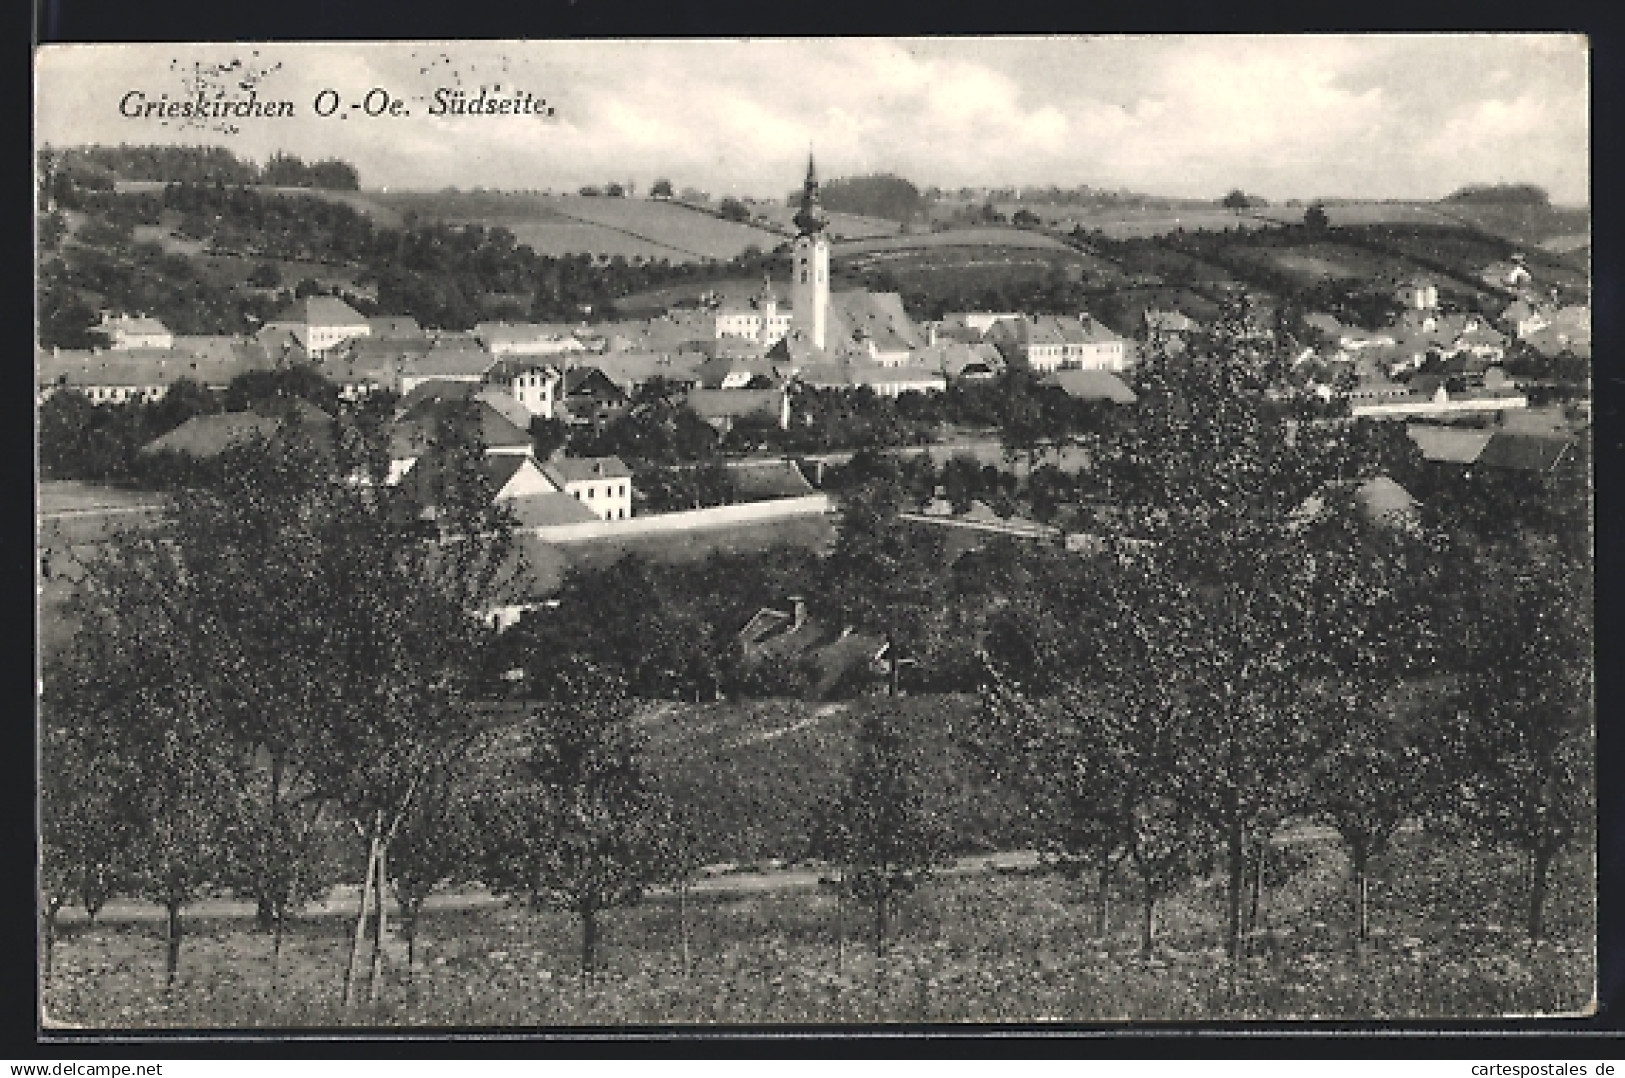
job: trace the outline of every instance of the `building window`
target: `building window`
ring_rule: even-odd
[[[595,488],[590,486],[587,489],[587,495],[589,499],[595,498]]]

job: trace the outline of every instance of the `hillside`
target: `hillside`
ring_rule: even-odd
[[[504,227],[541,255],[584,254],[656,259],[678,262],[735,258],[751,247],[769,251],[783,242],[783,237],[758,226],[728,221],[680,203],[659,200],[493,192],[387,192],[372,196],[382,205],[423,222],[476,223],[489,228]]]
[[[863,716],[889,698],[863,697],[846,703],[818,704],[787,700],[748,701],[698,705],[662,705],[647,717],[644,728],[659,787],[691,809],[702,825],[705,860],[742,863],[777,857],[792,861],[803,855],[819,801],[839,793]],[[900,697],[898,705],[919,756],[927,808],[950,825],[964,854],[1020,846],[1020,814],[1009,794],[984,782],[956,744],[953,731],[980,706],[974,696],[924,695]]]

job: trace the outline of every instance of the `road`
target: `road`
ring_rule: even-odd
[[[826,870],[803,867],[772,868],[764,871],[734,871],[728,866],[713,866],[691,885],[690,894],[719,895],[746,895],[815,888]],[[1039,854],[1031,850],[998,852],[962,857],[938,873],[949,877],[1034,868],[1039,864]],[[432,895],[426,902],[426,910],[472,910],[504,906],[507,900],[477,887]],[[220,897],[189,904],[183,912],[188,919],[247,919],[255,915],[254,903]],[[105,923],[159,922],[164,916],[162,908],[153,904],[122,899],[109,902],[97,919]],[[335,886],[326,897],[309,905],[301,917],[355,916],[358,886],[347,884]],[[1338,834],[1327,826],[1300,823],[1277,834],[1272,841],[1275,846],[1336,842]],[[62,925],[81,923],[86,919],[82,907],[65,908],[58,917]],[[651,893],[655,897],[670,896],[671,888],[654,888]],[[1402,831],[1415,830],[1416,824],[1403,825]],[[387,906],[392,913],[398,910],[393,900]]]

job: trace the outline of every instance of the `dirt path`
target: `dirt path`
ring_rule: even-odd
[[[693,883],[689,894],[747,895],[816,888],[825,870],[802,866],[740,872],[719,866]],[[963,856],[939,873],[946,876],[965,876],[1004,871],[1019,871],[1038,867],[1041,858],[1035,850],[1020,850]],[[426,901],[426,910],[474,910],[504,906],[508,900],[477,887],[433,895]],[[184,912],[188,919],[249,919],[255,914],[254,903],[221,897],[187,905]],[[162,908],[148,903],[120,899],[109,902],[97,919],[103,923],[159,922],[163,917]],[[355,916],[357,885],[336,885],[324,898],[309,905],[300,917]],[[1334,842],[1339,839],[1333,828],[1312,824],[1300,824],[1279,832],[1272,842],[1278,846]],[[84,923],[85,917],[81,908],[66,908],[59,914],[59,922],[65,925]],[[816,713],[812,718],[757,737],[761,739],[780,736],[823,716]],[[657,900],[671,896],[670,888],[653,888],[650,893]],[[388,906],[392,913],[397,909],[392,900]],[[1414,823],[1400,829],[1415,830]]]

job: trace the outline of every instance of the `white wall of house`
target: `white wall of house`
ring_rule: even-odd
[[[517,374],[509,381],[508,390],[518,403],[532,415],[548,419],[553,419],[558,401],[559,379],[557,373],[544,369],[535,369]]]
[[[631,480],[628,476],[610,477],[606,476],[578,480],[567,483],[565,492],[573,496],[603,520],[617,520],[630,518],[632,514]]]

